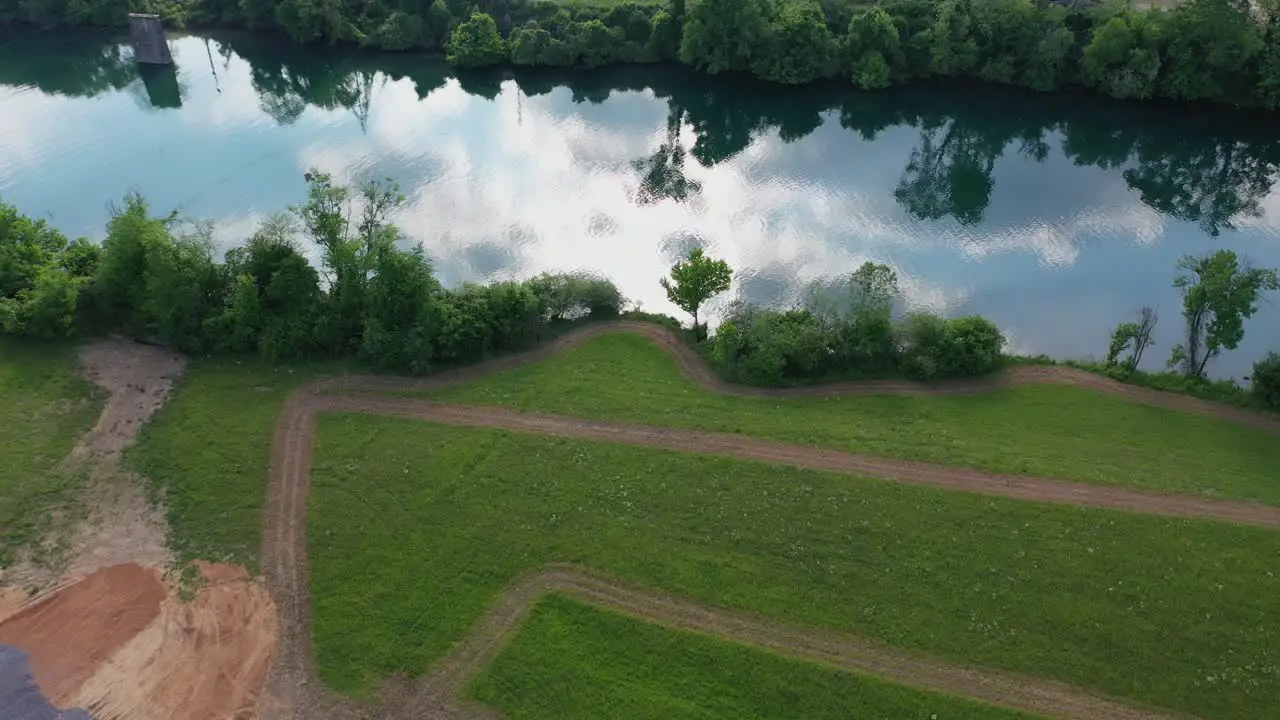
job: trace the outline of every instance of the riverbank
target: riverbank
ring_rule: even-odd
[[[811,0],[752,0],[742,8],[739,0],[700,0],[696,2],[595,4],[490,0],[477,6],[437,1],[419,14],[383,2],[367,3],[360,14],[321,13],[299,0],[260,0],[235,4],[201,0],[191,3],[166,2],[152,8],[172,27],[232,27],[279,32],[299,43],[340,43],[393,51],[438,51],[460,68],[501,65],[595,68],[613,64],[677,61],[708,73],[745,73],[774,82],[798,85],[836,76],[862,89],[876,90],[925,78],[968,78],[1042,91],[1081,88],[1118,98],[1208,101],[1272,108],[1280,106],[1280,35],[1275,18],[1254,18],[1247,5],[1220,0],[1191,0],[1172,8],[1120,9],[1110,6],[1036,6],[1028,0],[975,4],[953,0],[892,0],[872,6],[850,0],[819,5]],[[44,28],[82,24],[118,27],[125,25],[125,9],[105,0],[68,14],[36,4],[0,3],[0,21],[25,22]]]

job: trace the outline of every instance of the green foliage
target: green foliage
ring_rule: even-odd
[[[457,25],[450,36],[447,45],[447,59],[450,64],[460,67],[483,67],[499,64],[507,59],[505,45],[493,18],[487,14],[476,11],[468,20]]]
[[[438,319],[436,307],[440,288],[421,247],[406,252],[388,243],[374,248],[364,312],[362,342],[359,355],[379,368],[405,370],[412,373],[422,373],[429,369]]]
[[[822,10],[814,0],[787,0],[780,5],[765,34],[763,47],[752,60],[752,70],[758,77],[779,83],[802,84],[830,75],[835,66],[837,57],[837,43],[830,30]]]
[[[895,324],[893,312],[900,299],[896,275],[888,266],[867,262],[842,282],[814,284],[803,309],[786,311],[762,309],[740,302],[731,306],[712,343],[710,358],[723,375],[744,383],[762,385],[788,385],[837,378],[880,377],[904,374],[925,379],[983,375],[1001,367],[1004,338],[990,321],[976,317],[949,320],[922,313],[911,314],[900,326]]]
[[[1180,368],[1185,375],[1203,379],[1207,362],[1225,349],[1235,349],[1244,336],[1244,321],[1256,312],[1258,301],[1265,292],[1280,289],[1280,282],[1276,270],[1242,267],[1235,253],[1228,250],[1220,250],[1198,257],[1187,255],[1177,265],[1180,274],[1175,277],[1174,286],[1181,289],[1183,297],[1183,314],[1186,325],[1185,341],[1174,347],[1169,366]]]
[[[598,319],[617,317],[620,313],[624,300],[620,292],[612,282],[586,273],[559,274],[555,275],[545,273],[527,281],[527,285],[545,309],[549,321],[554,322],[577,319],[588,316]]]
[[[1114,16],[1096,30],[1083,52],[1082,78],[1086,83],[1116,98],[1148,98],[1155,94],[1162,63],[1161,52],[1164,19],[1158,14],[1144,13]]]
[[[1264,407],[1280,410],[1280,353],[1272,352],[1254,364],[1251,376],[1252,392],[1254,396]]]
[[[699,326],[699,310],[704,303],[712,297],[728,290],[732,280],[732,271],[726,261],[709,258],[701,248],[692,249],[686,258],[675,263],[671,271],[671,278],[660,278],[660,283],[666,292],[668,300],[693,316],[695,333]]]
[[[1241,78],[1249,78],[1254,60],[1264,47],[1261,28],[1251,16],[1251,4],[1243,0],[1189,0],[1172,11],[1169,22],[1167,58],[1169,65],[1165,73],[1166,94],[1174,99],[1191,100],[1221,98],[1230,100],[1247,98],[1254,89],[1253,83],[1241,82]]]
[[[74,334],[80,293],[96,269],[99,253],[96,247],[82,238],[68,244],[64,236],[43,221],[34,221],[20,214],[15,207],[0,202],[0,334],[47,338],[66,337]]]
[[[858,87],[868,90],[886,89],[892,82],[895,74],[901,72],[905,63],[905,57],[902,50],[900,33],[892,18],[882,7],[876,6],[868,9],[854,16],[849,25],[845,40],[843,52],[845,71]]]
[[[700,0],[687,12],[679,55],[681,61],[713,74],[729,71],[748,71],[761,51],[762,44],[765,40],[774,11],[772,0]]]
[[[998,369],[1002,363],[1002,352],[1005,340],[997,327],[986,319],[975,316],[947,320],[926,314],[917,313],[909,316],[901,331],[901,342],[903,349],[902,365],[905,372],[925,380],[982,375]]]
[[[653,17],[648,47],[652,56],[659,59],[674,60],[678,58],[681,39],[681,28],[679,20],[664,9],[656,13]]]

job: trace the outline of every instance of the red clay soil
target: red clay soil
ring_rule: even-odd
[[[74,693],[106,660],[159,616],[167,591],[156,571],[132,563],[105,568],[51,594],[45,600],[25,609],[0,623],[0,643],[17,647],[28,653],[33,674],[44,693],[54,704],[63,707],[71,705]]]
[[[190,601],[184,601],[172,591],[162,604],[159,617],[124,646],[76,691],[72,705],[92,709],[96,720],[219,720],[252,717],[274,655],[277,632],[276,617],[267,590],[251,580],[242,567],[201,563],[204,584]]]
[[[1020,367],[991,378],[932,384],[892,381],[861,382],[788,389],[748,388],[725,383],[673,332],[650,323],[624,322],[590,325],[535,350],[418,380],[353,375],[319,381],[290,396],[276,423],[261,559],[264,573],[281,617],[279,653],[269,681],[269,698],[258,707],[262,718],[416,718],[492,717],[493,711],[459,704],[457,693],[493,658],[539,598],[553,591],[659,623],[706,632],[805,659],[879,676],[916,687],[969,697],[1054,718],[1130,720],[1167,717],[1162,712],[1051,681],[974,667],[949,665],[851,637],[782,626],[769,621],[684,602],[582,569],[562,566],[541,569],[514,583],[427,678],[391,680],[373,706],[343,699],[325,690],[317,679],[311,635],[305,526],[316,415],[331,411],[372,413],[458,424],[702,452],[1031,500],[1114,508],[1149,514],[1211,518],[1274,527],[1280,526],[1280,508],[1038,478],[1012,476],[793,445],[724,434],[611,423],[364,394],[336,396],[335,391],[406,392],[441,388],[545,358],[608,332],[634,332],[652,339],[678,362],[685,375],[711,392],[773,398],[880,394],[974,394],[1030,383],[1052,382],[1089,388],[1140,403],[1205,415],[1280,434],[1280,420],[1274,416],[1121,383],[1086,372],[1064,367]]]

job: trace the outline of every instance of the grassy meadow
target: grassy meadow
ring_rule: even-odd
[[[644,622],[553,595],[539,603],[518,634],[470,688],[472,699],[500,709],[509,720],[597,720],[601,718],[626,718],[630,720],[712,720],[723,717],[738,720],[846,720],[850,718],[891,718],[895,720],[1026,720],[1033,716],[934,693],[924,692],[779,656],[773,653]]]
[[[323,375],[341,372],[343,365],[319,363],[299,366],[278,366],[252,359],[193,360],[166,405],[142,432],[137,445],[128,452],[127,460],[149,480],[154,497],[162,499],[169,519],[171,543],[181,560],[206,559],[241,564],[256,570],[267,494],[274,425],[286,398],[294,389]]]
[[[1280,504],[1280,443],[1274,436],[1226,422],[1137,404],[1084,389],[1053,385],[1031,385],[984,395],[943,397],[872,396],[775,400],[728,397],[707,392],[682,376],[675,362],[647,339],[631,333],[606,335],[547,360],[431,394],[440,401],[490,405],[600,419],[727,432],[861,452],[1006,472]]]
[[[1056,679],[1210,718],[1253,718],[1280,704],[1280,676],[1274,652],[1280,645],[1280,618],[1274,599],[1280,591],[1280,535],[1255,528],[1014,501],[714,457],[368,416],[335,414],[320,417],[308,521],[315,638],[321,675],[327,684],[343,692],[366,697],[394,672],[426,672],[516,575],[549,562],[577,563],[703,603],[760,614],[798,625],[845,631],[924,654]]]
[[[66,511],[74,512],[74,494],[85,478],[83,473],[66,471],[59,466],[83,433],[90,429],[101,409],[102,399],[92,384],[80,378],[72,345],[26,342],[0,337],[0,458],[0,569],[12,563],[21,547],[38,550],[56,514]]]

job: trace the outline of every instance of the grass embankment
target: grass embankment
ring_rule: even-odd
[[[319,363],[294,367],[278,366],[252,359],[230,360],[192,361],[167,404],[142,431],[138,443],[126,457],[150,482],[152,491],[164,501],[171,530],[170,542],[181,560],[204,559],[238,563],[256,570],[267,492],[274,425],[286,398],[294,389],[323,375],[342,371],[342,365]]]
[[[538,604],[523,628],[472,687],[472,698],[500,709],[512,720],[556,720],[614,718],[666,720],[728,718],[741,720],[883,718],[899,720],[1013,720],[1032,716],[941,695],[918,691],[864,677],[796,661],[767,652],[642,622],[554,595]]]
[[[1280,534],[1245,527],[1013,501],[713,457],[356,415],[321,416],[308,524],[315,634],[321,677],[341,692],[367,694],[393,672],[421,673],[436,661],[516,575],[549,562],[576,562],[694,600],[769,616],[798,625],[843,630],[925,653],[1071,682],[1213,718],[1252,718],[1280,705],[1280,618],[1274,599],[1280,590]]]
[[[70,472],[58,465],[92,425],[101,409],[101,400],[92,385],[79,376],[73,347],[64,344],[30,343],[0,338],[0,457],[4,458],[0,465],[0,569],[14,562],[17,550],[24,546],[38,552],[56,513],[73,510],[73,496],[85,478],[84,472]]]
[[[1280,444],[1274,436],[1226,422],[1160,408],[1144,406],[1088,390],[1056,385],[1032,385],[976,396],[930,397],[870,396],[773,400],[727,397],[708,392],[683,377],[674,361],[648,340],[628,333],[606,335],[550,359],[432,394],[441,401],[506,406],[514,409],[735,433],[806,444],[1006,472],[1280,504],[1280,483],[1275,480],[1280,462]]]

